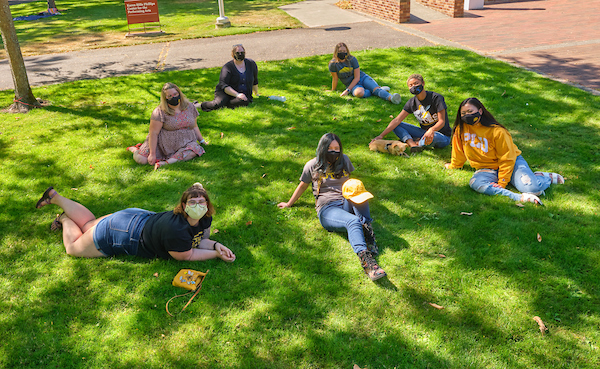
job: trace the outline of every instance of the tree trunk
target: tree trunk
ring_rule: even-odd
[[[47,0],[48,6],[48,8],[56,8],[56,5],[54,0]]]
[[[8,0],[0,0],[0,29],[5,49],[8,55],[14,86],[15,96],[14,103],[9,109],[9,111],[18,112],[26,112],[35,107],[40,107],[39,103],[35,98],[30,87],[24,62],[15,29],[11,12],[9,7]]]

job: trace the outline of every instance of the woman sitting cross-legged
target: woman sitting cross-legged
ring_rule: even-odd
[[[157,258],[194,261],[218,258],[231,263],[237,258],[232,251],[218,242],[209,239],[214,208],[206,191],[200,183],[195,183],[183,193],[179,202],[173,211],[157,213],[137,208],[130,208],[97,218],[84,206],[59,194],[53,187],[49,187],[37,203],[36,209],[51,204],[61,207],[64,212],[55,219],[51,226],[53,230],[62,229],[64,244],[67,254],[79,257],[107,257],[119,255],[134,255],[146,258]]]
[[[467,160],[473,168],[477,169],[470,181],[470,187],[477,192],[489,195],[501,195],[506,196],[516,201],[525,201],[543,205],[539,197],[551,184],[564,184],[564,179],[560,174],[545,172],[533,172],[514,143],[508,130],[497,121],[477,98],[468,98],[461,103],[458,110],[453,130],[452,154],[451,163],[446,163],[445,167],[449,169],[461,168]],[[509,183],[522,193],[515,193],[505,188]]]
[[[372,226],[368,201],[373,196],[365,190],[361,182],[354,179],[350,180],[349,176],[354,168],[348,157],[343,154],[342,145],[338,136],[332,133],[326,133],[319,141],[316,158],[312,159],[305,164],[298,186],[288,202],[282,202],[276,205],[280,208],[291,207],[311,184],[316,203],[317,215],[322,226],[329,231],[347,231],[349,241],[354,251],[357,255],[365,272],[371,280],[377,280],[387,275],[379,266],[372,255],[378,253]],[[350,184],[343,189],[345,183]]]
[[[186,161],[198,156],[204,155],[205,151],[200,144],[206,144],[197,124],[198,111],[175,84],[166,82],[161,91],[161,100],[159,106],[153,111],[150,120],[149,134],[144,142],[127,148],[133,155],[134,160],[138,163],[154,165],[155,170],[162,166],[180,161]]]

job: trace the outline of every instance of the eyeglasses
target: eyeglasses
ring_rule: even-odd
[[[199,201],[193,200],[189,200],[188,199],[187,204],[193,206],[198,204],[203,205],[207,204],[207,201],[203,199],[201,200],[197,200]]]

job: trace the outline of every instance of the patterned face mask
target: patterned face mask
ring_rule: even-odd
[[[476,113],[468,114],[467,114],[461,117],[461,120],[465,123],[471,125],[472,125],[480,121],[481,114],[478,112],[474,112]]]

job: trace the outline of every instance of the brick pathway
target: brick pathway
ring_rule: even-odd
[[[459,44],[487,55],[518,64],[530,69],[567,81],[600,91],[600,0],[539,0],[487,5],[482,9],[465,12],[465,18],[452,18],[437,20],[422,24],[405,24],[409,27]]]

